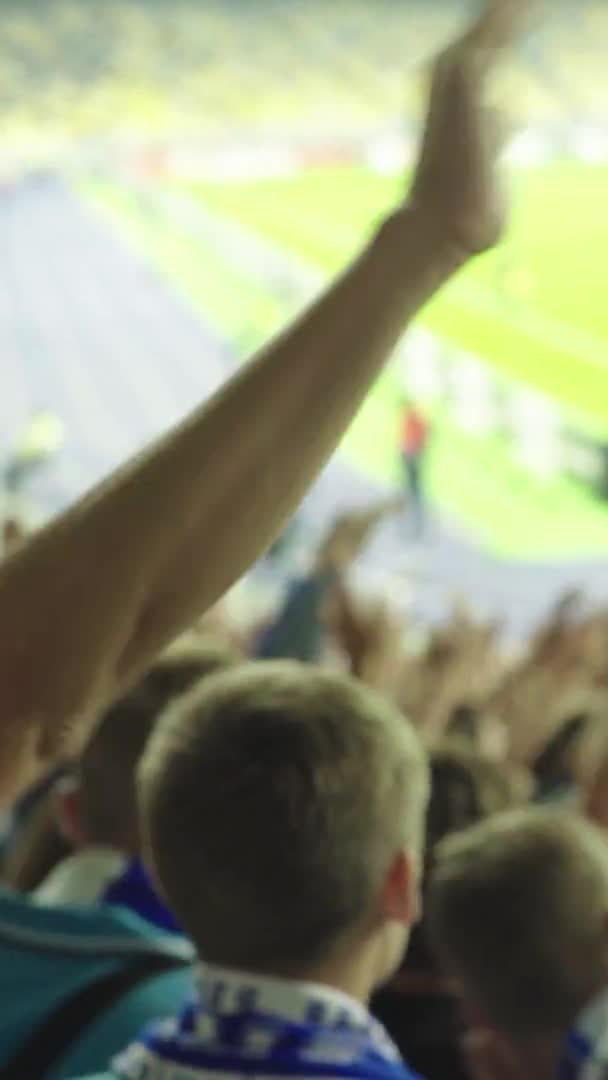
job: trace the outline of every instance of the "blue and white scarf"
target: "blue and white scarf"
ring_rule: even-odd
[[[566,1041],[558,1075],[559,1080],[608,1080],[608,991],[595,1000],[582,1015]]]
[[[114,1074],[124,1080],[203,1080],[252,1077],[277,1080],[286,1077],[357,1080],[415,1080],[402,1063],[397,1050],[382,1027],[368,1013],[362,1005],[336,990],[311,984],[241,975],[207,967],[202,973],[198,1000],[186,1009],[179,1020],[152,1027],[113,1064]]]
[[[173,916],[159,897],[142,862],[137,859],[131,860],[125,855],[113,849],[101,847],[91,847],[72,854],[58,864],[36,891],[35,896],[38,902],[50,906],[107,904],[126,908],[162,932],[182,934]]]

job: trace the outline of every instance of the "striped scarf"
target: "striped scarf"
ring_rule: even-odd
[[[201,976],[197,1002],[186,1008],[179,1019],[152,1027],[113,1064],[114,1073],[123,1080],[230,1080],[247,1077],[268,1080],[288,1077],[357,1080],[416,1080],[407,1070],[385,1031],[360,1004],[338,991],[317,985],[242,975],[206,967]]]
[[[581,1016],[566,1041],[557,1080],[608,1080],[608,991],[598,997]]]

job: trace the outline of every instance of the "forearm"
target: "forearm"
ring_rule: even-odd
[[[426,221],[405,211],[389,219],[354,266],[290,329],[270,345],[181,426],[109,480],[103,487],[35,538],[0,569],[0,682],[5,710],[2,724],[53,726],[96,709],[150,662],[155,653],[224,592],[270,543],[331,454],[408,321],[458,267],[460,259]]]

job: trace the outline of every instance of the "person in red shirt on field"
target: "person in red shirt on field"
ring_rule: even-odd
[[[401,426],[400,446],[407,487],[409,504],[411,508],[415,534],[420,535],[424,528],[426,516],[426,504],[424,488],[424,462],[430,438],[430,426],[426,419],[413,403],[407,400],[404,404]]]

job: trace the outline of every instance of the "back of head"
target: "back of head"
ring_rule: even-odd
[[[355,929],[366,914],[397,852],[407,845],[417,849],[421,838],[427,786],[425,756],[410,726],[385,699],[352,679],[298,664],[259,663],[217,676],[176,706],[157,729],[147,749],[140,775],[140,787],[153,863],[170,904],[207,962],[246,970],[290,974],[315,966],[343,933]]]
[[[438,975],[436,958],[428,942],[427,919],[423,918],[414,928],[403,965],[397,979],[383,988],[373,1001],[373,1011],[389,1032],[403,1056],[416,1072],[425,1077],[448,1077],[459,1080],[468,1075],[464,1061],[462,1043],[462,1026],[459,1004],[446,981]],[[512,805],[513,793],[508,776],[501,766],[480,756],[469,741],[453,739],[437,746],[431,754],[431,789],[427,822],[424,884],[426,889],[436,846],[445,837]]]
[[[138,852],[139,846],[138,812],[136,786],[136,770],[150,735],[159,717],[174,700],[188,691],[202,679],[236,663],[238,658],[231,649],[213,640],[208,642],[184,637],[163,654],[134,688],[110,707],[101,718],[82,755],[78,766],[80,823],[86,843]]]
[[[516,805],[516,794],[508,773],[503,766],[483,757],[465,742],[451,740],[437,746],[431,754],[431,790],[427,818],[424,885],[425,894],[432,869],[437,846],[443,839]],[[437,962],[428,942],[427,921],[425,917],[415,928],[406,960],[406,969],[434,971]]]
[[[485,758],[466,742],[455,739],[437,747],[431,755],[431,795],[427,820],[427,851],[430,855],[438,843],[447,836],[512,807],[515,802],[514,787],[504,766]]]
[[[608,847],[601,833],[582,819],[559,811],[524,809],[499,815],[443,842],[437,850],[429,897],[428,918],[432,937],[448,969],[462,980],[468,999],[483,1010],[488,1021],[516,1039],[530,1039],[564,1032],[608,977],[606,958],[606,919],[608,912]]]

